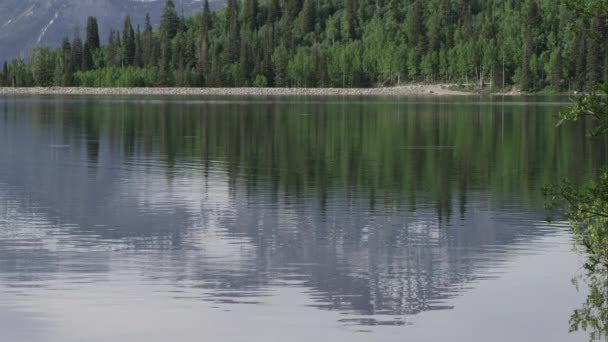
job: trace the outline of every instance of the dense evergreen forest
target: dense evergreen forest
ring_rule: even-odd
[[[5,63],[0,73],[0,86],[76,86],[99,87],[176,86],[232,86],[363,87],[414,82],[440,82],[464,84],[479,87],[508,88],[514,85],[523,91],[581,89],[596,83],[608,81],[608,46],[608,27],[605,18],[584,16],[570,9],[565,0],[229,0],[227,6],[213,13],[205,0],[200,12],[188,18],[179,16],[172,0],[166,2],[159,29],[153,30],[149,16],[142,28],[133,25],[127,16],[121,29],[116,28],[110,34],[105,45],[101,44],[95,17],[88,17],[84,39],[76,30],[72,37],[65,37],[59,48],[38,47],[27,61],[17,58]]]

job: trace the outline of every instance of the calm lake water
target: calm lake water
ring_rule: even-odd
[[[561,98],[428,99],[402,98],[214,98],[0,97],[0,340],[5,341],[479,341],[582,341],[586,335],[568,333],[568,317],[585,299],[569,282],[580,272],[582,259],[573,252],[566,224],[547,224],[540,187],[565,176],[582,183],[608,156],[608,144],[585,142],[585,126],[555,128],[555,115],[569,100]]]

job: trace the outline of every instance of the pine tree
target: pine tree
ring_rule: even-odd
[[[574,64],[574,85],[576,89],[582,90],[584,86],[587,77],[586,56],[587,48],[587,44],[586,33],[581,30],[577,35],[577,37],[573,46],[572,57]]]
[[[249,44],[250,39],[242,39],[241,42],[240,54],[239,67],[239,78],[238,83],[242,86],[248,85],[247,82],[250,78],[253,67],[252,53]]]
[[[135,49],[134,60],[133,65],[140,68],[144,66],[143,60],[142,41],[142,36],[139,25],[137,25],[137,28],[135,36]]]
[[[208,0],[205,0],[204,3],[202,16],[201,23],[201,28],[200,47],[199,60],[197,66],[199,80],[198,82],[201,87],[207,84],[207,81],[209,70],[208,66],[209,62],[208,53],[209,55],[209,32],[211,25],[211,15]]]
[[[406,23],[407,36],[408,40],[408,45],[412,48],[416,49],[419,55],[423,50],[424,35],[423,18],[423,9],[422,5],[421,0],[415,0],[407,14]]]
[[[148,12],[145,19],[144,29],[142,43],[142,62],[145,67],[150,67],[156,64],[156,62],[153,57],[154,55],[154,41],[153,30],[151,24],[151,20]]]
[[[551,73],[550,75],[551,81],[551,85],[557,90],[561,90],[563,87],[562,81],[563,77],[563,62],[561,54],[561,49],[557,48],[552,54],[550,60],[550,69]]]
[[[258,5],[258,0],[244,0],[244,24],[248,29],[252,31],[256,29],[257,27]]]
[[[85,42],[88,43],[89,48],[93,51],[99,49],[100,45],[99,31],[96,17],[89,16],[87,20],[86,33]]]
[[[62,41],[61,48],[61,54],[62,76],[62,80],[61,84],[64,86],[73,86],[73,77],[74,67],[72,61],[72,49],[71,45],[67,36],[65,36]]]
[[[225,37],[224,50],[224,62],[226,65],[234,63],[239,60],[240,36],[239,22],[238,17],[238,5],[236,0],[228,0],[227,15],[228,29],[227,33]]]
[[[602,51],[606,42],[600,41],[599,38],[603,36],[603,19],[595,17],[591,21],[591,27],[590,29],[591,33],[588,39],[587,46],[586,64],[587,70],[587,85],[593,85],[602,81]]]
[[[270,4],[268,10],[267,23],[273,23],[279,20],[281,16],[281,9],[279,0],[270,0]]]
[[[72,43],[72,62],[74,71],[77,71],[82,69],[83,53],[83,47],[79,32],[78,30],[75,30]]]
[[[126,16],[124,22],[122,35],[123,53],[123,66],[131,66],[134,64],[136,48],[135,40],[135,36],[133,28],[131,24],[130,16]]]
[[[284,14],[286,15],[286,19],[290,22],[292,22],[298,15],[302,7],[303,1],[301,0],[285,0],[284,5],[285,3],[285,7]]]
[[[317,15],[316,12],[316,0],[304,0],[303,8],[301,13],[302,23],[302,28],[303,32],[307,33],[315,31],[316,19]],[[347,0],[350,1],[352,0]]]
[[[522,60],[520,82],[520,87],[522,91],[527,91],[531,90],[533,82],[530,67],[530,61],[532,53],[532,46],[531,37],[525,41],[524,48],[522,55]]]
[[[358,25],[357,20],[357,0],[345,0],[346,2],[345,10],[347,28],[348,38],[351,39],[355,39]]]
[[[162,14],[160,27],[161,31],[165,32],[166,35],[169,40],[175,37],[180,25],[180,21],[175,9],[175,3],[171,0],[167,0],[164,10]]]
[[[1,82],[1,86],[6,87],[10,86],[9,85],[8,78],[9,78],[8,73],[8,62],[6,61],[4,61],[3,68],[2,70],[0,82]]]
[[[94,64],[91,49],[88,43],[89,42],[85,42],[83,47],[82,56],[82,64],[81,69],[82,71],[86,71],[94,69]]]
[[[171,48],[171,42],[169,38],[167,33],[163,31],[161,34],[160,46],[159,77],[158,84],[161,86],[170,86],[170,78]]]

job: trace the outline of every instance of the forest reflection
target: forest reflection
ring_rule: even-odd
[[[40,278],[71,269],[60,266],[66,250],[75,246],[104,253],[89,264],[92,272],[111,272],[108,264],[122,259],[114,253],[139,253],[147,260],[144,275],[152,278],[163,277],[181,285],[216,290],[209,300],[246,303],[243,297],[263,297],[265,288],[278,281],[304,284],[314,289],[315,306],[372,315],[404,315],[452,307],[446,300],[466,287],[469,282],[489,276],[487,272],[506,260],[520,241],[555,233],[557,228],[544,224],[542,185],[565,176],[581,182],[608,156],[606,141],[585,142],[585,127],[556,130],[553,114],[561,104],[505,99],[469,102],[465,99],[447,101],[419,99],[378,99],[372,103],[358,99],[299,99],[295,98],[241,99],[177,99],[41,98],[36,101],[3,101],[0,122],[0,167],[0,187],[0,218],[9,223],[0,237],[0,272],[17,278],[34,274]],[[359,324],[402,324],[396,320],[365,320]],[[34,242],[43,248],[28,249]]]

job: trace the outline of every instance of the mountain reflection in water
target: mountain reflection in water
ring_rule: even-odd
[[[463,99],[446,102],[382,99],[372,102],[355,99],[246,99],[242,100],[65,98],[0,98],[0,291],[14,298],[33,296],[41,290],[69,298],[78,288],[97,287],[99,298],[112,301],[112,293],[104,293],[102,283],[123,284],[125,293],[131,293],[129,283],[143,284],[181,304],[192,303],[220,312],[246,310],[247,305],[264,306],[280,291],[299,289],[309,298],[301,306],[340,312],[333,324],[366,331],[366,326],[397,326],[413,324],[408,317],[427,311],[454,309],[453,299],[482,281],[501,278],[503,268],[516,257],[541,253],[545,247],[534,242],[562,234],[563,226],[546,224],[539,188],[547,182],[566,176],[583,181],[587,176],[579,170],[591,170],[606,158],[606,143],[587,144],[582,138],[584,130],[555,130],[551,113],[558,111],[560,103],[476,102]],[[286,309],[273,319],[295,314]]]

